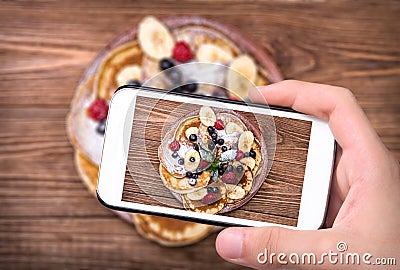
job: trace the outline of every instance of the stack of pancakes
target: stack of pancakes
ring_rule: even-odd
[[[68,133],[75,150],[75,160],[78,171],[82,179],[94,196],[97,183],[98,167],[100,163],[103,140],[103,135],[99,126],[99,119],[92,119],[88,113],[88,108],[97,100],[103,100],[109,102],[115,90],[122,85],[133,82],[142,84],[161,71],[160,64],[161,59],[172,58],[171,51],[176,41],[184,41],[189,45],[194,54],[192,61],[219,63],[229,66],[241,73],[258,86],[282,80],[282,78],[276,66],[264,52],[236,31],[221,24],[197,17],[177,17],[166,19],[161,21],[153,17],[145,17],[140,23],[138,27],[128,31],[120,36],[102,51],[87,70],[79,83],[67,120]],[[118,212],[120,216],[129,222],[134,223],[139,233],[145,237],[167,246],[178,246],[193,243],[203,238],[213,230],[211,226],[159,217]],[[226,83],[231,86],[233,93],[226,93],[228,98],[233,94],[245,99],[248,89],[234,87],[240,84],[234,76]]]

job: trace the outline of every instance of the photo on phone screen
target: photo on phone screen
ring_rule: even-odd
[[[179,209],[192,212],[225,216],[291,226],[296,226],[298,221],[313,121],[275,115],[263,109],[214,102],[211,106],[207,101],[193,98],[193,102],[182,102],[182,98],[169,95],[160,98],[138,94],[135,100],[131,131],[127,156],[126,168],[121,197],[121,201],[141,204]]]

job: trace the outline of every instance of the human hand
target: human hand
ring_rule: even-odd
[[[345,242],[348,247],[347,252],[362,254],[369,253],[374,256],[368,260],[373,264],[376,258],[395,258],[400,265],[400,172],[399,163],[383,144],[349,90],[339,87],[296,81],[284,81],[259,88],[249,93],[254,102],[265,102],[261,95],[265,98],[268,104],[289,107],[301,112],[312,115],[329,122],[330,128],[338,144],[335,166],[326,221],[326,229],[314,231],[299,231],[276,227],[248,228],[227,228],[218,235],[216,242],[216,249],[220,256],[230,262],[260,269],[280,267],[289,268],[352,268],[357,266],[363,268],[368,266],[361,261],[359,265],[330,264],[327,257],[324,264],[292,264],[286,256],[286,264],[278,263],[276,257],[273,264],[260,264],[257,259],[258,254],[267,249],[269,254],[273,253],[296,254],[315,253],[318,261],[323,254],[329,251],[338,252],[337,246],[338,242]]]

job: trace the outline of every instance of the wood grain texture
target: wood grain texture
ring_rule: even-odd
[[[118,34],[137,24],[143,16],[150,14],[157,16],[200,15],[239,28],[271,54],[286,77],[343,86],[352,90],[386,146],[400,159],[400,20],[400,2],[388,0],[378,1],[294,1],[276,0],[272,1],[216,0],[209,2],[190,0],[177,5],[175,1],[130,1],[126,0],[108,1],[2,1],[0,7],[0,237],[0,254],[1,268],[26,269],[72,268],[155,269],[162,267],[183,269],[187,268],[204,269],[206,263],[217,269],[236,269],[233,265],[225,263],[215,253],[213,236],[191,247],[172,249],[163,248],[138,236],[134,229],[103,208],[85,189],[74,168],[72,148],[68,142],[65,129],[65,118],[76,87],[85,69],[99,51]]]
[[[264,143],[271,142],[268,148],[270,159],[266,157],[271,167],[270,174],[260,180],[263,184],[252,199],[244,205],[236,210],[223,214],[224,215],[239,218],[250,218],[259,221],[296,226],[299,212],[304,175],[308,151],[308,146],[311,129],[311,122],[280,117],[269,117],[265,115],[246,112],[236,111],[245,117],[259,130],[263,127],[262,135]],[[128,172],[126,173],[122,199],[131,202],[182,209],[182,203],[178,202],[161,181],[159,174],[158,148],[166,133],[184,116],[198,111],[201,106],[193,104],[142,97],[137,97],[132,127],[132,134],[128,157]],[[276,132],[276,150],[275,145],[275,130]],[[268,166],[263,169],[267,170]]]

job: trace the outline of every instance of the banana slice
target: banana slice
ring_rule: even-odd
[[[254,136],[252,132],[250,131],[244,131],[240,136],[238,142],[238,148],[244,152],[246,152],[250,151],[254,141]]]
[[[245,191],[242,187],[235,185],[228,184],[226,189],[231,191],[228,194],[228,198],[234,200],[242,199],[245,195]]]
[[[198,201],[202,199],[207,193],[207,189],[205,188],[201,188],[203,189],[200,189],[194,192],[190,193],[189,193],[186,195],[188,199],[194,201]]]
[[[152,16],[148,16],[143,19],[139,25],[138,33],[138,37],[140,45],[142,49],[146,54],[155,59],[159,60],[163,58],[170,57],[175,43],[173,37],[165,25]]]
[[[209,43],[205,43],[205,44],[200,45],[196,53],[196,57],[199,62],[223,63],[225,63],[229,62],[233,59],[233,55],[230,49],[226,48],[226,49],[220,46],[213,44]]]
[[[200,159],[201,160],[199,152],[198,152],[194,149],[189,149],[185,155],[184,162],[184,167],[186,171],[191,171],[191,172],[195,171],[198,167],[200,163]]]
[[[255,166],[255,159],[251,157],[245,157],[243,158],[239,161],[243,164],[244,164],[250,168],[250,170],[253,170]]]
[[[187,130],[186,128],[185,135],[188,140],[190,138],[188,137],[192,134],[198,135],[199,129],[196,127],[189,127]]]
[[[239,133],[243,133],[244,131],[242,127],[241,127],[237,124],[233,122],[228,122],[226,125],[225,130],[227,134],[231,134],[236,132]]]
[[[256,64],[252,58],[247,55],[241,55],[233,60],[230,65],[230,68],[227,73],[227,89],[233,92],[240,97],[245,98],[248,96],[248,91],[253,87],[255,82],[257,78],[257,68]]]
[[[129,65],[131,66],[127,66],[121,70],[118,74],[116,78],[117,83],[119,86],[123,85],[128,84],[129,81],[134,80],[141,80],[142,70],[140,66],[138,65]]]
[[[214,112],[211,108],[207,106],[202,106],[199,112],[199,114],[200,120],[203,125],[207,127],[209,126],[213,126],[216,120],[216,116]]]

